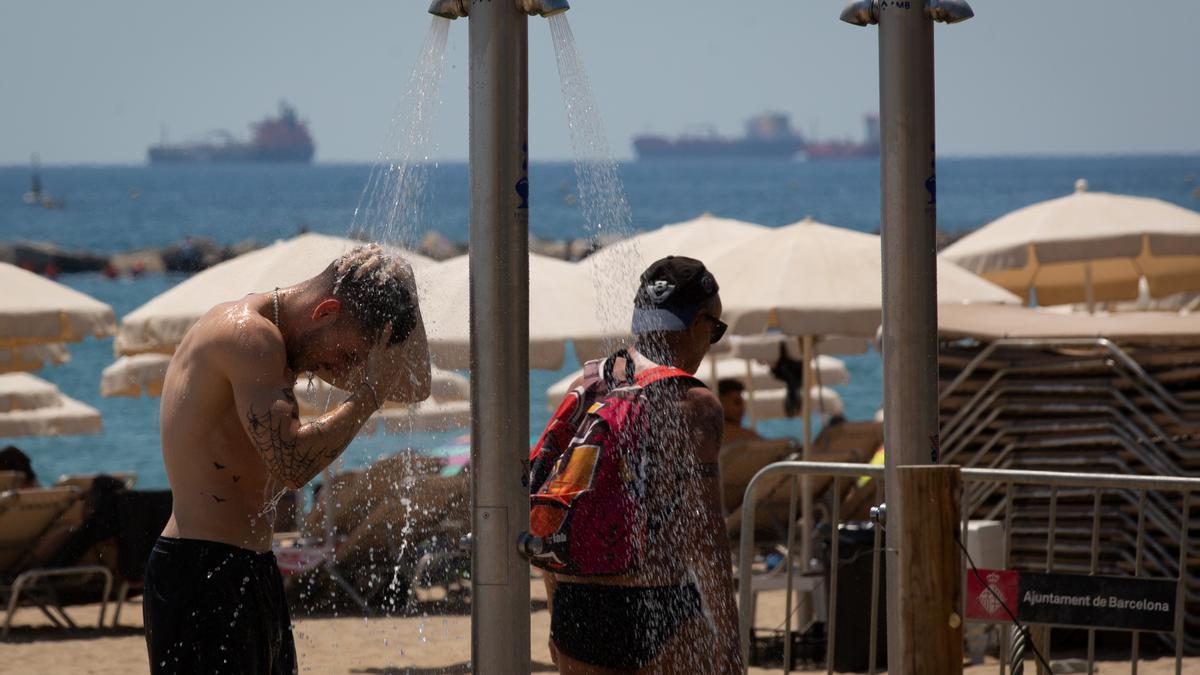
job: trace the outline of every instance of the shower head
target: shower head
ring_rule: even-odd
[[[450,20],[468,16],[468,4],[469,0],[432,0],[428,10],[429,13]]]
[[[973,11],[966,0],[924,0],[924,12],[932,21],[944,23],[955,23],[966,20],[974,16]],[[881,9],[881,0],[852,0],[842,11],[840,17],[842,21],[855,25],[864,26],[878,23]]]
[[[536,15],[544,17],[548,17],[565,12],[571,7],[567,0],[517,0],[518,9],[530,15]]]

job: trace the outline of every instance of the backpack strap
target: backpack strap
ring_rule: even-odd
[[[645,387],[659,381],[672,378],[683,378],[692,380],[704,386],[702,382],[693,375],[679,368],[670,366],[657,366],[645,370],[635,375],[634,382],[637,387]]]

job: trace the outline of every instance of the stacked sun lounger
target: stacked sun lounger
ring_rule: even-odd
[[[974,467],[1139,475],[1200,476],[1200,317],[1074,317],[1067,323],[1062,316],[1008,308],[1014,321],[973,324],[959,314],[943,322],[939,361],[942,462]],[[1014,489],[1011,564],[1018,569],[1090,573],[1096,491],[1048,487]],[[1141,574],[1157,578],[1178,575],[1182,498],[1178,493],[1148,492],[1144,500],[1136,491],[1107,490],[1101,493],[1098,569],[1099,574],[1135,574],[1139,515],[1145,522]],[[1187,651],[1200,653],[1200,498],[1192,500],[1185,575],[1188,627]],[[969,488],[963,496],[974,518],[1004,518],[1007,497],[1005,487]],[[1049,526],[1052,506],[1056,522],[1053,534]]]

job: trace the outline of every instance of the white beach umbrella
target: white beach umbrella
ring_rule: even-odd
[[[798,336],[839,335],[873,337],[882,317],[882,270],[879,236],[806,220],[773,230],[715,253],[706,263],[720,284],[726,322],[734,333],[748,335],[774,328],[787,335]],[[938,303],[963,303],[1018,304],[1019,297],[949,262],[938,259]]]
[[[110,306],[73,289],[7,263],[0,263],[0,339],[0,347],[6,348],[31,345],[77,342],[90,335],[98,338],[112,335],[116,329],[114,313]]]
[[[703,259],[702,254],[716,247],[735,245],[769,230],[764,226],[739,220],[719,217],[707,213],[690,220],[662,226],[610,244],[579,263],[599,288],[596,301],[606,333],[627,337],[632,319],[633,301],[640,275],[649,264],[668,255],[679,255]],[[614,344],[611,340],[606,343],[575,344],[581,360],[605,357]]]
[[[209,268],[152,299],[123,318],[113,347],[119,356],[149,352],[172,353],[187,331],[198,318],[217,304],[238,299],[250,293],[266,291],[295,284],[317,275],[337,257],[364,242],[314,233],[307,233],[242,255]],[[429,259],[409,251],[394,249],[418,270],[433,263]]]
[[[1030,300],[1035,292],[1038,305],[1137,299],[1140,278],[1145,278],[1151,298],[1159,298],[1180,292],[1200,290],[1200,213],[1156,199],[1087,191],[1086,181],[1079,180],[1073,194],[1027,206],[1007,214],[968,235],[944,250],[942,256]]]
[[[803,458],[811,457],[811,388],[815,381],[811,368],[816,342],[821,336],[834,335],[873,338],[882,318],[882,269],[880,237],[807,220],[773,230],[713,253],[705,262],[720,284],[724,319],[735,334],[755,335],[771,329],[802,339],[801,363],[805,363],[802,392]],[[1020,303],[1020,298],[940,258],[937,262],[938,303]],[[808,480],[805,484],[803,504],[805,556],[810,552],[812,501]]]
[[[61,365],[70,361],[70,355],[65,345],[57,343],[40,345],[32,345],[4,348],[0,348],[0,373],[21,372],[27,372],[39,370],[47,365]]]
[[[144,395],[151,397],[160,397],[165,376],[171,357],[164,354],[146,353],[120,357],[102,371],[100,387],[102,397],[138,397]]]
[[[345,400],[348,396],[347,392],[331,385],[319,378],[313,378],[311,385],[305,380],[298,381],[294,388],[302,415],[320,414]],[[470,382],[468,378],[456,372],[433,367],[431,371],[431,399],[442,403],[470,401]],[[384,403],[384,409],[406,408],[411,406],[389,401]]]
[[[771,374],[770,368],[762,364],[741,358],[731,357],[713,359],[710,355],[704,359],[696,375],[711,389],[716,390],[716,383],[713,379],[712,368],[715,363],[717,379],[735,379],[743,383],[751,393],[753,399],[763,393],[774,391],[784,391],[784,383]],[[824,387],[848,384],[850,380],[845,364],[840,360],[830,356],[818,355],[814,364],[817,377]],[[546,391],[548,410],[553,412],[567,393],[572,382],[582,375],[583,371],[578,370],[554,383]],[[783,416],[781,407],[779,416]]]
[[[99,432],[102,427],[100,413],[94,408],[62,394],[55,385],[27,373],[8,373],[0,376],[0,438],[24,436],[48,436],[86,434]]]
[[[444,431],[469,427],[471,422],[470,401],[438,401],[431,398],[416,404],[388,406],[373,414],[364,424],[359,433],[365,435],[371,435],[383,430],[392,433],[399,433],[419,431],[426,432]],[[316,414],[302,415],[302,421],[310,421]]]
[[[563,364],[566,342],[576,341],[577,353],[590,353],[612,336],[606,332],[597,316],[595,288],[583,269],[575,264],[536,254],[529,255],[529,360],[532,368],[557,370]],[[464,369],[469,368],[470,352],[469,309],[470,305],[469,266],[468,256],[460,256],[417,271],[419,293],[432,359],[441,368]]]

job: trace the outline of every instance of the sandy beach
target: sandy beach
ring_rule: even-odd
[[[470,615],[464,614],[403,618],[298,618],[294,624],[301,673],[328,675],[422,675],[470,673]],[[54,628],[36,608],[19,610],[9,642],[0,649],[0,673],[25,674],[136,675],[148,673],[139,602],[134,602],[123,610],[119,628],[94,629],[99,607],[94,605],[69,608],[70,616],[84,628],[72,632]],[[552,664],[547,643],[550,616],[544,609],[531,612],[531,644],[532,672],[557,672]],[[1145,675],[1164,675],[1174,672],[1173,660],[1164,658],[1140,663],[1138,672]],[[1099,662],[1097,673],[1127,673],[1130,669],[1128,662]],[[782,593],[760,599],[760,614],[782,608]],[[994,660],[984,665],[965,668],[966,675],[981,675],[998,672]],[[1200,657],[1185,660],[1184,672],[1200,672]],[[782,672],[778,669],[750,668],[751,675]],[[792,671],[800,673],[824,673],[824,669]],[[541,584],[534,581],[534,595],[538,596]]]

